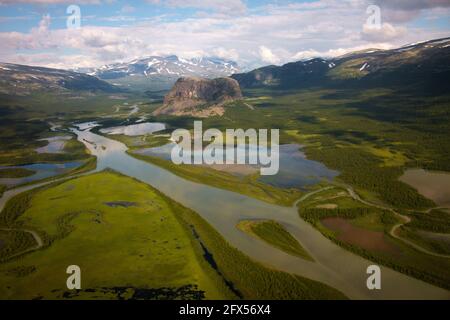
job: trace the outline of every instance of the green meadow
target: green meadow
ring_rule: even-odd
[[[21,194],[10,200],[2,214],[1,227],[20,231],[0,231],[0,238],[7,239],[0,253],[4,261],[0,266],[0,299],[59,299],[63,298],[108,299],[194,299],[255,298],[274,299],[282,298],[301,299],[322,299],[345,298],[338,291],[317,282],[269,269],[253,261],[228,244],[222,237],[197,214],[172,201],[148,185],[110,171],[103,172],[55,183]],[[66,287],[66,268],[70,265],[78,265],[81,269],[81,291],[68,291]],[[43,246],[37,250],[20,255],[28,247],[33,245],[33,239],[23,234],[23,230],[34,230],[42,240]]]
[[[217,232],[195,213],[175,203],[149,186],[111,172],[104,172],[46,186],[11,199],[0,217],[0,298],[105,298],[118,299],[186,298],[313,299],[344,298],[342,294],[320,283],[267,268],[255,262],[228,244]],[[450,264],[448,259],[423,253],[391,235],[390,230],[400,219],[390,211],[368,206],[349,197],[342,185],[350,185],[364,200],[392,208],[412,220],[397,230],[397,235],[409,240],[434,253],[448,254],[450,247],[436,233],[449,234],[450,215],[435,204],[398,179],[408,167],[449,171],[450,144],[448,137],[450,118],[446,108],[450,97],[418,95],[381,88],[366,90],[309,88],[292,90],[253,89],[244,91],[244,99],[228,105],[224,116],[203,119],[203,128],[267,128],[280,129],[281,143],[298,143],[309,159],[319,161],[340,173],[333,183],[334,189],[325,190],[303,201],[299,209],[300,216],[333,241],[350,251],[409,275],[448,289]],[[104,126],[130,124],[141,116],[149,116],[148,121],[165,122],[168,126],[165,135],[175,128],[192,129],[194,118],[163,116],[155,118],[150,115],[162,102],[147,102],[143,95],[89,96],[67,100],[44,95],[2,101],[0,105],[0,165],[4,166],[43,162],[83,161],[83,165],[64,177],[94,169],[97,161],[75,137],[65,143],[64,154],[39,154],[34,150],[45,145],[40,139],[56,135],[49,131],[50,123],[58,123],[64,131],[75,121],[97,120]],[[167,142],[167,137],[108,135],[128,146],[130,155],[157,165],[189,180],[240,193],[274,204],[290,206],[308,190],[278,188],[258,181],[258,174],[236,175],[206,167],[175,165],[169,161],[133,153],[135,149],[159,146]],[[308,255],[288,232],[275,222],[240,224],[245,231],[288,253],[308,259]],[[82,268],[82,291],[67,293],[65,267],[76,263]],[[0,171],[0,177],[16,177],[31,174],[22,170],[8,169]],[[29,252],[37,243],[31,234],[23,230],[36,231],[43,240],[43,247]],[[368,235],[381,242],[379,247],[367,246],[360,235]],[[140,111],[129,119],[130,105],[139,104]],[[344,234],[342,227],[348,227],[352,232]],[[7,188],[0,185],[0,195]]]
[[[301,245],[282,225],[275,221],[257,220],[252,221],[248,220],[243,220],[238,223],[237,228],[244,232],[256,237],[281,250],[289,254],[297,256],[307,260],[314,261],[312,257],[308,253]]]
[[[309,159],[320,161],[330,168],[341,172],[334,182],[351,185],[362,198],[383,206],[392,207],[412,221],[398,230],[399,235],[435,253],[448,253],[448,245],[439,238],[425,237],[423,231],[447,233],[450,215],[443,210],[429,210],[437,205],[398,179],[406,169],[419,167],[432,170],[449,171],[447,158],[450,147],[447,136],[450,120],[444,109],[449,100],[448,96],[428,97],[405,92],[400,93],[384,88],[354,91],[350,90],[309,88],[308,90],[287,90],[253,89],[244,91],[246,98],[229,106],[224,116],[203,119],[203,128],[280,128],[281,143],[299,143]],[[338,196],[345,189],[335,190],[325,191],[320,196],[326,198],[328,192],[337,199],[329,203],[324,201],[300,211],[301,216],[310,222],[331,239],[345,248],[372,260],[384,264],[402,272],[444,287],[448,286],[448,259],[428,255],[418,251],[401,241],[390,236],[389,231],[399,219],[390,212],[366,206],[349,198]],[[303,192],[278,188],[275,193],[266,185],[255,185],[250,177],[238,178],[216,170],[191,166],[176,166],[165,160],[129,153],[134,156],[161,166],[187,179],[242,193],[266,201],[286,205],[292,204]],[[342,217],[356,227],[385,234],[385,240],[397,248],[400,254],[378,251],[340,240],[338,236],[322,225],[319,220],[325,217]],[[192,128],[194,118],[165,116],[157,120],[168,123],[170,127]],[[413,113],[410,109],[411,105],[416,109]]]
[[[219,278],[203,259],[200,250],[187,229],[180,223],[167,199],[146,185],[113,173],[105,172],[67,181],[35,192],[26,210],[13,223],[37,231],[44,240],[44,248],[0,265],[2,294],[2,298],[32,299],[36,298],[53,299],[62,298],[66,294],[66,267],[74,264],[80,266],[82,273],[82,291],[74,297],[84,298],[96,296],[106,298],[118,298],[111,295],[115,288],[126,288],[131,292],[141,289],[158,289],[167,288],[167,296],[186,291],[194,296],[217,299],[231,297]]]

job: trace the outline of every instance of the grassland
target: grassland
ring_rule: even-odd
[[[327,167],[340,171],[337,181],[351,185],[365,199],[395,208],[413,220],[398,231],[401,235],[435,252],[448,252],[441,241],[424,237],[422,231],[450,233],[449,212],[428,209],[436,206],[432,201],[423,197],[415,189],[397,180],[406,168],[417,167],[437,170],[450,171],[450,142],[447,135],[450,130],[449,96],[429,96],[418,93],[399,92],[385,88],[366,90],[309,88],[289,91],[253,89],[245,92],[246,100],[231,104],[224,117],[211,117],[203,121],[204,128],[269,128],[281,129],[281,143],[301,143],[308,158],[323,162]],[[423,254],[391,237],[388,232],[398,220],[391,212],[365,206],[337,193],[345,191],[338,188],[317,195],[301,206],[300,215],[333,241],[353,252],[412,276],[448,288],[450,264],[448,260]],[[115,107],[123,105],[124,100],[107,97],[84,97],[80,100],[63,100],[41,95],[12,101],[3,98],[0,107],[0,166],[37,162],[52,162],[78,158],[88,160],[85,169],[95,167],[95,159],[88,158],[76,141],[68,143],[67,155],[38,155],[33,151],[44,143],[36,140],[49,135],[49,120],[66,125],[75,120],[97,120],[104,117],[124,121],[126,113],[113,114]],[[296,277],[264,268],[231,247],[213,229],[194,213],[181,209],[179,220],[190,228],[194,227],[202,242],[212,254],[221,274],[220,279],[226,278],[243,297],[260,298],[296,298],[341,297],[338,293],[325,286]],[[302,194],[298,191],[275,188],[258,182],[256,176],[239,177],[205,167],[178,166],[161,159],[146,157],[142,159],[165,168],[186,179],[241,193],[272,203],[289,205]],[[371,250],[342,240],[341,235],[325,227],[321,221],[328,217],[342,218],[353,227],[382,234],[384,240],[397,249],[396,253]],[[32,240],[28,233],[1,231],[0,240],[10,253],[29,247]],[[159,145],[162,141],[120,136],[115,138],[134,148]],[[194,118],[165,116],[157,119],[173,127],[192,128]],[[101,294],[112,297],[133,295],[136,289],[122,286],[116,288],[104,287]],[[10,268],[8,274],[21,277],[35,274],[38,269],[31,263]],[[25,255],[22,259],[29,259],[54,247],[44,228],[40,231],[47,246],[44,250]],[[10,213],[25,212],[30,209],[28,200],[22,198]],[[20,227],[31,221],[18,219],[14,213],[7,222],[2,216],[1,222]],[[140,113],[136,115],[148,114],[157,107],[159,102],[140,104]],[[86,216],[82,214],[73,218],[71,223]],[[129,103],[137,102],[143,97],[134,97]],[[93,293],[83,292],[79,295],[96,295],[97,291]],[[233,290],[226,286],[223,292]],[[67,196],[67,203],[74,200]]]
[[[113,173],[101,173],[72,180],[33,192],[29,200],[29,204],[20,216],[8,219],[10,224],[21,225],[39,232],[45,243],[44,248],[13,261],[3,263],[0,268],[2,274],[0,278],[2,298],[40,298],[50,299],[64,297],[66,291],[65,282],[66,277],[65,270],[69,264],[78,264],[83,272],[83,290],[73,297],[80,298],[98,296],[102,298],[119,298],[112,295],[113,288],[127,288],[130,295],[139,290],[167,288],[167,296],[186,291],[186,296],[182,295],[177,298],[221,298],[232,297],[219,277],[202,258],[200,248],[190,235],[188,230],[181,225],[167,199],[146,185]],[[30,270],[29,274],[19,276],[15,270]]]
[[[140,101],[140,97],[136,97],[136,95],[130,96],[124,93],[116,94],[95,94],[89,93],[83,94],[79,93],[73,96],[59,95],[41,92],[26,96],[11,96],[1,95],[0,109],[0,113],[5,118],[20,120],[20,119],[29,120],[41,120],[53,118],[56,122],[66,119],[81,119],[90,116],[100,116],[105,114],[112,113],[113,107],[126,101],[132,103],[136,101]]]
[[[450,143],[445,133],[450,130],[448,109],[450,100],[448,96],[431,97],[397,92],[383,88],[361,91],[326,89],[316,89],[289,91],[249,90],[245,93],[248,98],[229,107],[224,116],[204,119],[203,128],[281,128],[281,143],[301,143],[308,158],[319,161],[340,172],[336,181],[351,185],[364,199],[394,208],[413,219],[406,230],[402,228],[401,235],[435,252],[446,252],[445,244],[437,240],[429,241],[418,235],[421,230],[449,233],[449,218],[447,213],[428,209],[437,206],[434,202],[422,196],[413,188],[398,180],[406,168],[416,167],[449,171],[448,158]],[[398,222],[398,218],[388,211],[370,208],[348,199],[340,199],[336,209],[331,210],[326,208],[329,203],[322,202],[323,208],[312,207],[300,213],[327,236],[344,247],[367,258],[389,266],[403,272],[444,287],[449,287],[448,261],[421,253],[388,235],[393,225]],[[330,216],[343,217],[356,227],[385,234],[386,241],[397,247],[400,253],[396,255],[373,251],[339,241],[337,236],[320,224],[321,219]],[[173,127],[192,128],[193,118],[166,117],[157,120],[166,122]],[[210,178],[197,171],[194,181],[205,183]],[[159,161],[161,165],[174,172],[181,169]],[[183,178],[188,178],[187,172],[178,172]],[[245,194],[259,198],[253,191]],[[249,108],[244,104],[250,104],[254,109]]]
[[[229,108],[223,117],[215,117],[204,120],[203,128],[281,128],[281,143],[301,143],[308,158],[322,162],[330,168],[340,171],[339,179],[353,186],[363,193],[371,194],[378,199],[395,207],[414,209],[430,208],[435,205],[432,201],[423,197],[415,189],[397,180],[407,167],[418,167],[440,170],[450,170],[448,158],[450,151],[450,143],[446,134],[449,130],[450,117],[448,111],[450,98],[446,96],[429,97],[396,92],[389,89],[375,89],[354,91],[350,89],[344,90],[310,88],[303,90],[287,91],[263,89],[246,90],[245,94],[248,98],[242,102],[237,102]],[[190,121],[174,120],[168,119],[168,123],[188,125]],[[244,104],[251,104],[254,110],[247,108]]]
[[[44,241],[44,248],[0,264],[0,298],[54,299],[65,298],[129,299],[174,298],[196,299],[201,298],[242,298],[258,299],[285,298],[322,299],[345,298],[339,292],[322,284],[296,276],[268,269],[250,259],[232,247],[210,226],[194,212],[179,205],[152,188],[133,179],[108,171],[46,186],[18,196],[10,200],[1,215],[1,226],[32,229],[38,232]],[[65,286],[67,275],[65,271],[68,265],[78,264],[82,271],[82,290],[68,292]],[[0,231],[0,236],[11,242],[17,240]],[[23,250],[23,246],[16,245],[16,250]]]
[[[243,220],[238,223],[237,227],[238,229],[260,239],[273,246],[291,255],[297,256],[307,260],[313,261],[312,257],[308,253],[294,237],[281,225],[275,221],[271,220]]]
[[[391,89],[351,90],[309,88],[305,90],[288,91],[260,89],[247,90],[245,100],[230,106],[224,116],[204,119],[203,128],[281,128],[281,143],[301,143],[308,158],[319,161],[341,173],[336,180],[351,185],[365,199],[395,208],[413,220],[407,227],[421,230],[449,233],[448,214],[433,210],[425,214],[425,210],[436,206],[434,202],[424,197],[411,187],[398,180],[406,168],[417,167],[449,171],[448,160],[450,145],[446,132],[450,131],[449,96],[430,97],[418,94],[400,93]],[[393,256],[389,257],[342,243],[348,249],[376,261],[380,261],[401,271],[443,286],[448,282],[447,261],[419,253],[394,239],[388,238],[401,248],[401,257]],[[311,222],[320,229],[319,219],[331,215],[345,217],[355,226],[386,234],[397,220],[389,212],[366,207],[347,199],[340,199],[339,207],[334,210],[322,208],[309,208]],[[167,116],[157,120],[167,122],[170,126],[191,129],[194,119],[186,117],[180,118]],[[194,181],[206,184],[209,178],[198,171]],[[337,242],[336,235],[332,235],[322,226],[322,232]],[[168,169],[175,172],[177,167],[162,163]],[[187,172],[179,173],[187,179]],[[255,196],[255,192],[249,192],[249,196]],[[409,236],[420,242],[417,237]],[[439,251],[435,244],[432,248]]]

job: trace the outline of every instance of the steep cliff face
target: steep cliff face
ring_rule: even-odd
[[[201,117],[207,117],[215,115],[221,116],[225,111],[225,104],[232,101],[242,98],[242,94],[238,82],[230,78],[219,78],[210,80],[201,78],[179,78],[169,93],[165,97],[163,106],[154,112],[155,115],[166,114],[179,116],[186,115]]]

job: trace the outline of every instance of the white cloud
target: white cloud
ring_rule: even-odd
[[[99,65],[99,61],[92,58],[84,55],[70,55],[60,56],[53,54],[42,53],[40,54],[17,54],[14,63],[28,65],[41,66],[45,66],[50,68],[65,69],[69,67],[88,68],[94,65]]]
[[[371,49],[380,49],[385,50],[392,49],[394,46],[388,43],[371,43],[367,44],[353,47],[332,49],[325,51],[317,51],[312,49],[298,52],[290,58],[293,60],[307,60],[320,57],[325,58],[333,58],[337,57],[342,56],[349,53],[354,52]]]
[[[212,54],[217,57],[229,60],[236,61],[239,59],[239,55],[236,49],[226,49],[222,47],[219,47],[212,50]]]
[[[306,60],[318,57],[331,57],[331,55],[329,55],[325,52],[321,52],[311,49],[307,50],[305,50],[297,52],[292,58],[294,60]]]
[[[272,64],[276,64],[280,62],[280,59],[268,48],[264,46],[260,46],[259,49],[259,54],[261,58],[262,61]]]
[[[407,33],[407,29],[404,27],[396,27],[389,23],[382,23],[382,25],[378,28],[365,24],[362,31],[362,38],[369,41],[387,41],[395,39],[401,37]]]
[[[313,2],[282,5],[274,5],[248,9],[245,14],[231,15],[218,12],[175,19],[163,15],[154,17],[150,20],[128,21],[129,25],[121,27],[83,25],[79,30],[57,29],[50,28],[51,17],[44,16],[39,24],[28,32],[0,32],[0,61],[19,62],[19,52],[21,61],[42,65],[49,63],[68,66],[72,68],[89,63],[94,66],[156,54],[161,55],[175,54],[182,57],[213,56],[234,60],[243,66],[254,67],[269,64],[280,64],[295,60],[319,56],[335,56],[347,53],[351,50],[369,48],[387,48],[428,39],[449,36],[450,32],[445,29],[423,29],[383,21],[381,30],[369,30],[364,25],[367,19],[366,9],[367,5],[366,0],[317,0]],[[432,13],[441,17],[447,11]],[[83,62],[78,59],[82,56],[86,57]],[[193,6],[198,2],[186,2]],[[206,1],[204,5],[210,5],[211,1]]]

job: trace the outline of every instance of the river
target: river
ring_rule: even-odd
[[[135,159],[126,153],[127,147],[121,143],[90,132],[91,126],[80,126],[90,128],[85,130],[73,129],[78,138],[98,159],[97,172],[109,167],[127,176],[133,177],[154,187],[185,206],[194,210],[206,220],[231,244],[255,260],[275,269],[300,275],[329,285],[339,290],[352,299],[450,299],[450,292],[419,280],[412,278],[381,265],[382,290],[368,290],[366,286],[367,275],[366,268],[374,263],[343,249],[326,238],[309,224],[300,218],[295,207],[283,207],[266,203],[240,194],[192,182],[179,177],[166,170],[152,164]],[[316,261],[312,262],[289,255],[269,245],[238,230],[235,225],[242,219],[272,219],[278,221],[296,238]],[[20,193],[48,183],[35,184],[6,191],[0,201],[0,212],[11,197]]]
[[[382,267],[382,290],[368,290],[366,286],[367,275],[366,269],[372,262],[345,250],[324,237],[321,233],[299,217],[296,208],[276,206],[236,193],[185,180],[158,166],[133,158],[126,153],[127,147],[121,143],[93,133],[88,130],[84,131],[73,129],[78,138],[98,159],[97,171],[109,168],[149,184],[185,206],[194,210],[206,220],[228,241],[234,246],[252,258],[264,264],[280,270],[296,274],[325,283],[340,290],[349,297],[355,299],[450,299],[450,292],[419,280],[412,278],[386,267]],[[273,219],[285,226],[310,254],[316,262],[310,262],[287,254],[238,230],[235,225],[242,219]]]

